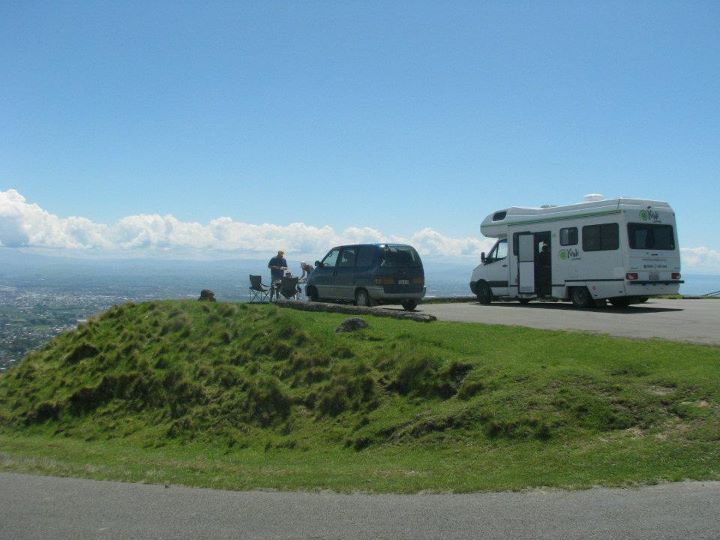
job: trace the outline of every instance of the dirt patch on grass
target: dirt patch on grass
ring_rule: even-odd
[[[658,396],[666,396],[671,394],[677,391],[675,387],[664,386],[660,385],[650,385],[647,390],[650,394]]]

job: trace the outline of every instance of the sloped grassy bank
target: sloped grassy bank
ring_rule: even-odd
[[[655,341],[631,341],[591,335],[505,327],[447,323],[424,324],[367,317],[370,327],[354,333],[335,334],[343,315],[301,312],[268,306],[168,301],[118,306],[72,332],[60,336],[0,378],[0,469],[237,488],[264,487],[386,491],[511,489],[542,485],[577,486],[720,477],[720,348]]]

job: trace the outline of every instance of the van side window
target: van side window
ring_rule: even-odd
[[[331,250],[322,261],[323,266],[331,267],[335,266],[340,252],[340,248],[336,248]]]
[[[570,228],[560,228],[560,245],[564,246],[573,245],[577,245],[578,241],[578,230],[575,226]]]
[[[367,268],[371,267],[374,261],[377,248],[374,246],[360,246],[357,253],[356,266],[359,268]]]
[[[355,264],[357,247],[353,246],[354,247],[345,247],[343,248],[339,259],[337,264],[338,268],[350,268],[355,267]]]
[[[507,258],[508,247],[507,249],[507,239],[502,239],[497,242],[491,251],[487,259],[488,262],[491,262]]]
[[[619,247],[619,227],[616,222],[607,224],[584,226],[582,230],[583,239],[582,240],[584,251],[596,251],[617,250]]]

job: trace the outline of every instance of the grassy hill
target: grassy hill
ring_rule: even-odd
[[[281,310],[274,306],[167,301],[117,306],[74,331],[60,336],[0,378],[0,469],[237,488],[260,487],[387,491],[504,489],[543,485],[574,486],[720,477],[720,348],[657,341],[634,341],[584,334],[468,324],[411,322],[365,317],[370,327],[353,333],[336,334],[342,315]]]

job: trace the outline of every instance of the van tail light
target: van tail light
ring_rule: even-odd
[[[671,275],[671,279],[674,280],[680,280],[681,278],[681,273],[677,272],[673,272]]]
[[[424,277],[416,277],[412,279],[412,284],[417,285],[424,286]]]
[[[376,285],[393,285],[395,284],[395,280],[393,277],[389,276],[382,276],[380,277],[376,277],[374,281]]]
[[[635,281],[639,279],[638,273],[633,272],[630,272],[626,273],[626,279],[629,281]]]

